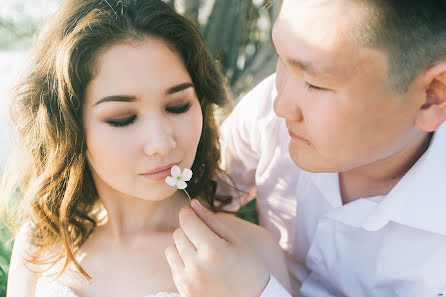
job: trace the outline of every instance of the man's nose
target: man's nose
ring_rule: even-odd
[[[155,120],[151,120],[147,125],[145,130],[144,141],[143,149],[145,154],[149,156],[163,156],[167,155],[176,148],[176,142],[173,131],[172,127],[168,123],[160,121]]]
[[[299,90],[297,83],[291,79],[284,73],[277,73],[276,82],[277,95],[274,101],[273,107],[274,111],[278,116],[287,120],[294,121],[303,121],[303,115],[302,111],[300,107],[298,98],[299,94],[298,90]]]

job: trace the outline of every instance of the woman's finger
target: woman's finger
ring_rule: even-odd
[[[169,265],[171,269],[172,273],[173,280],[177,289],[181,296],[189,296],[185,287],[186,284],[184,283],[185,277],[185,267],[180,255],[175,245],[170,245],[165,251],[166,257]]]
[[[200,250],[202,246],[218,245],[224,240],[216,234],[198,217],[191,207],[183,207],[180,211],[179,216],[179,220],[181,228],[186,235],[192,243],[195,246],[197,250]]]
[[[177,250],[182,259],[183,263],[187,266],[188,264],[196,259],[196,255],[197,251],[196,248],[181,228],[179,228],[174,231],[173,236],[173,237],[175,244]]]
[[[185,268],[185,266],[179,253],[175,245],[170,245],[172,246],[167,247],[165,251],[166,258],[173,274],[174,278],[179,275],[180,275],[184,272]]]
[[[195,213],[207,226],[210,229],[221,238],[225,239],[228,242],[234,243],[238,241],[238,237],[235,234],[232,229],[227,226],[218,218],[216,214],[213,213],[201,205],[201,203],[196,199],[192,199],[191,206]]]

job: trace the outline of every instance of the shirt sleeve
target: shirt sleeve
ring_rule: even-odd
[[[217,175],[217,181],[218,185],[217,190],[218,195],[228,195],[233,197],[233,202],[224,208],[227,210],[235,211],[256,196],[256,186],[255,174],[262,153],[261,148],[262,137],[260,127],[263,119],[270,111],[265,108],[273,93],[275,76],[273,75],[263,81],[251,91],[241,99],[233,111],[224,122],[220,129],[220,134],[221,156],[222,157],[221,168],[225,171],[226,175]]]
[[[270,278],[268,283],[266,287],[260,296],[261,297],[292,297],[292,295],[286,291],[283,287],[274,277],[275,276],[270,275]]]

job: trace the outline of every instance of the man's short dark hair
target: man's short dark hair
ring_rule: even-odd
[[[446,61],[446,0],[352,0],[360,3],[366,10],[367,17],[357,31],[356,38],[361,44],[372,48],[383,49],[388,53],[389,61],[389,83],[400,93],[405,93],[415,77],[422,71],[434,63],[441,61]]]

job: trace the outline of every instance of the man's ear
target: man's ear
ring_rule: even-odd
[[[416,125],[422,130],[428,132],[435,131],[442,123],[446,121],[446,62],[443,62],[435,64],[429,68],[422,74],[424,83],[425,95],[424,101],[415,120]]]
[[[446,62],[441,62],[432,66],[423,73],[425,85],[425,97],[424,102],[420,109],[417,117],[415,121],[416,125],[422,130],[428,132],[435,131],[442,123],[446,121]]]

